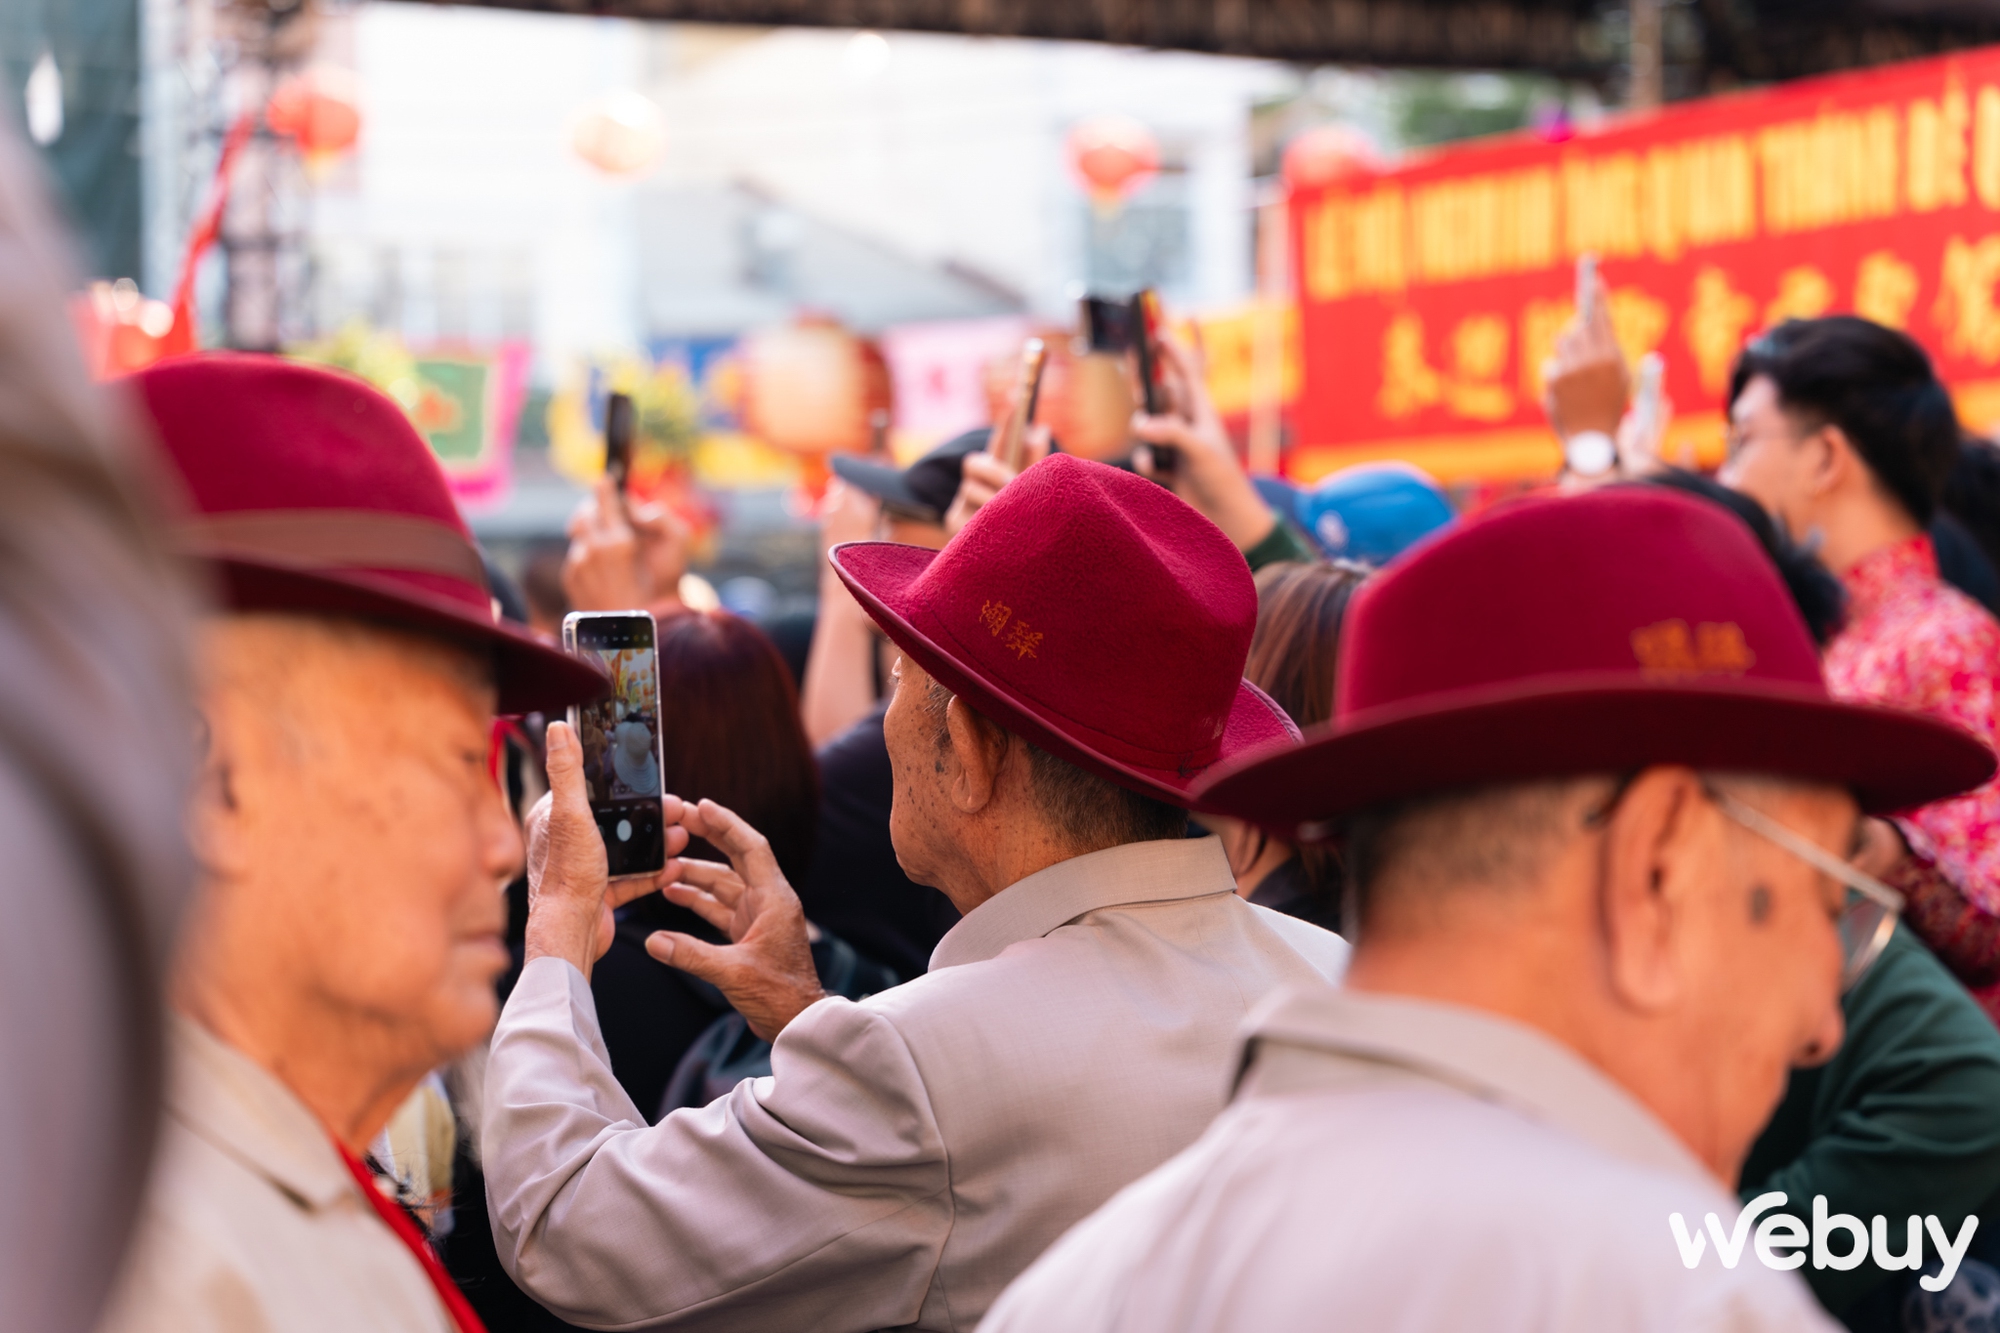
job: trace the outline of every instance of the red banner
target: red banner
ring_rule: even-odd
[[[1669,461],[1715,462],[1723,448],[1723,401],[1732,360],[1748,336],[1786,317],[1852,311],[1911,333],[1932,353],[1973,430],[2000,426],[2000,47],[1976,52],[1696,102],[1554,144],[1528,134],[1440,152],[1397,170],[1294,193],[1290,205],[1305,377],[1290,471],[1304,480],[1367,458],[1404,457],[1448,479],[1550,475],[1560,460],[1540,409],[1540,369],[1573,309],[1574,260],[1599,255],[1613,320],[1628,358],[1659,352],[1677,415],[1665,448]]]

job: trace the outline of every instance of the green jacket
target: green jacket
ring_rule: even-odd
[[[1295,562],[1310,563],[1319,559],[1317,551],[1282,516],[1278,516],[1272,531],[1256,544],[1243,553],[1253,575],[1268,564],[1283,562]]]
[[[1867,1224],[1877,1214],[1889,1218],[1892,1250],[1901,1251],[1905,1217],[1935,1214],[1950,1235],[2000,1187],[2000,1032],[1930,952],[1900,924],[1885,951],[1843,1000],[1847,1036],[1832,1060],[1822,1066],[1794,1071],[1784,1098],[1745,1162],[1740,1193],[1745,1201],[1772,1189],[1787,1194],[1785,1208],[1810,1228],[1814,1195],[1825,1194],[1830,1212],[1853,1214]],[[1837,1316],[1886,1281],[1910,1275],[1883,1271],[1870,1260],[1847,1272],[1807,1265],[1799,1270],[1826,1309]],[[1845,1235],[1832,1243],[1845,1253]]]

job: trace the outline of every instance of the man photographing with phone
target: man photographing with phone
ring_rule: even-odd
[[[831,553],[842,580],[900,651],[884,732],[896,781],[890,831],[901,866],[965,912],[918,979],[860,1002],[820,997],[798,903],[760,835],[724,808],[665,800],[666,819],[726,853],[729,866],[674,859],[654,878],[610,882],[566,727],[551,727],[550,797],[530,822],[528,960],[493,1041],[481,1138],[498,1252],[520,1285],[563,1317],[590,1325],[762,1330],[972,1329],[1003,1286],[1070,1224],[1193,1139],[1221,1106],[1231,1038],[1251,1005],[1277,987],[1337,975],[1347,949],[1336,936],[1244,902],[1214,839],[1186,839],[1186,790],[1210,763],[1293,732],[1280,710],[1240,677],[1255,619],[1255,587],[1225,535],[1156,486],[1107,466],[1057,454],[1022,472],[939,551],[885,542],[848,542]],[[775,1039],[771,1075],[649,1126],[611,1074],[586,975],[607,940],[610,908],[657,887],[728,934],[728,946],[656,933],[650,952],[719,986],[759,1035]],[[1075,572],[1094,564],[1120,570],[1120,596],[1104,599]]]

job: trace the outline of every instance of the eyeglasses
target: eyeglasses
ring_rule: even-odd
[[[1742,827],[1775,844],[1846,887],[1846,902],[1836,921],[1843,952],[1842,990],[1850,989],[1887,946],[1906,901],[1900,893],[1738,799],[1711,786],[1705,790],[1721,812]]]
[[[1787,851],[1845,887],[1847,900],[1835,921],[1843,952],[1842,991],[1850,989],[1886,947],[1905,904],[1904,895],[1705,780],[1702,789],[1727,818]],[[1586,827],[1603,827],[1639,773],[1635,770],[1620,775],[1604,800],[1584,817]]]

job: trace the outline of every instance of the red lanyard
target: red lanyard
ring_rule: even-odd
[[[342,1144],[335,1140],[335,1146],[363,1194],[385,1223],[417,1258],[457,1327],[460,1333],[486,1333],[484,1325],[445,1270],[426,1238],[421,1234],[416,1224],[402,1208],[384,1196],[376,1184],[374,1174]]]

